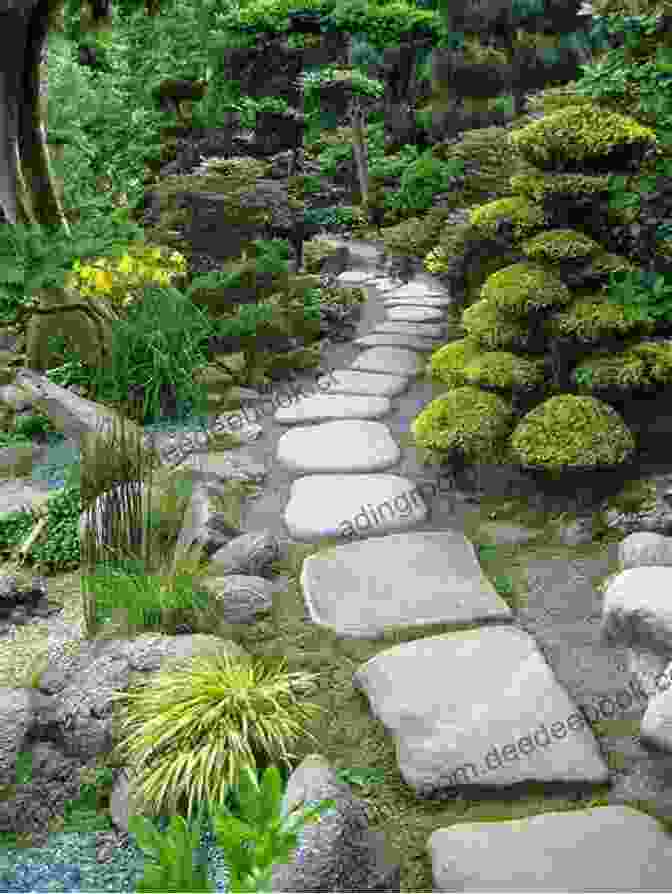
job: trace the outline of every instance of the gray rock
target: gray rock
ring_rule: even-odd
[[[253,623],[271,610],[273,599],[273,588],[266,579],[257,576],[233,574],[219,577],[207,576],[201,580],[202,587],[210,593],[218,615],[224,623],[231,624]]]
[[[624,569],[645,566],[667,566],[672,565],[672,537],[668,537],[652,532],[641,531],[630,535],[624,538],[619,545],[619,561]]]
[[[225,546],[216,551],[211,557],[208,569],[215,575],[236,574],[262,576],[268,571],[268,566],[279,558],[280,552],[278,540],[269,532],[264,531],[253,533],[247,533],[233,539]]]

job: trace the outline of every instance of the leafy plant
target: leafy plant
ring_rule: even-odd
[[[663,321],[672,321],[672,285],[670,274],[657,274],[652,271],[619,271],[610,274],[609,289],[607,293],[608,299],[623,306],[626,319],[630,321],[662,320]]]
[[[290,757],[285,748],[284,739],[302,731],[296,720],[320,710],[318,706],[296,702],[293,687],[306,687],[316,675],[301,673],[283,674],[283,662],[276,668],[261,661],[234,658],[224,654],[190,659],[184,668],[154,676],[149,683],[132,691],[115,694],[112,698],[124,701],[122,727],[130,735],[117,747],[117,754],[139,768],[137,783],[144,799],[160,810],[169,798],[174,806],[181,795],[188,796],[188,811],[190,816],[194,799],[223,803],[227,789],[242,766],[255,766],[262,753],[273,759],[280,754],[286,763]]]
[[[296,808],[286,817],[282,816],[283,785],[277,767],[267,767],[260,786],[253,770],[248,766],[242,770],[237,788],[242,818],[234,816],[226,806],[220,806],[213,820],[218,844],[225,854],[231,874],[227,888],[232,892],[270,891],[270,882],[273,865],[279,862],[287,862],[298,843],[298,830],[307,823],[315,822],[324,811],[335,806],[334,799],[326,799],[309,808]],[[129,828],[157,865],[148,866],[138,891],[213,891],[204,866],[194,868],[194,856],[199,840],[199,832],[204,826],[205,815],[202,808],[190,831],[183,817],[174,816],[166,838],[163,842],[150,822],[142,817],[130,817]]]

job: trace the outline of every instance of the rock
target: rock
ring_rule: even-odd
[[[412,306],[390,306],[386,311],[386,316],[388,320],[397,322],[428,323],[438,322],[444,318],[443,311],[439,308]]]
[[[307,807],[324,799],[334,799],[337,805],[323,814],[319,822],[305,826],[299,834],[299,846],[287,864],[278,864],[272,869],[271,890],[275,892],[290,891],[296,892],[329,891],[393,892],[400,890],[400,867],[397,855],[392,853],[386,844],[383,834],[370,829],[365,805],[353,796],[348,785],[338,782],[326,759],[320,755],[308,755],[290,776],[283,803],[287,810],[291,810],[303,801]]]
[[[511,821],[458,823],[449,828],[438,829],[429,837],[428,849],[432,860],[434,891],[539,891],[599,891],[664,890],[672,865],[672,848],[664,830],[656,819],[628,806],[609,805],[590,809],[565,812],[550,812]]]
[[[672,607],[668,595],[672,581],[672,568],[656,566],[640,566],[626,569],[612,578],[604,594],[601,630],[602,641],[611,644],[618,644],[640,651],[650,651],[655,654],[668,655],[672,653]]]
[[[618,557],[623,569],[645,566],[667,566],[672,565],[672,537],[665,537],[657,533],[641,531],[630,535],[624,538],[619,545]]]
[[[268,531],[244,534],[231,540],[227,545],[220,548],[210,557],[209,569],[214,575],[237,574],[257,576],[263,576],[268,570],[268,566],[280,557],[280,547],[277,539]]]
[[[270,611],[272,606],[272,588],[267,580],[262,577],[234,574],[218,577],[204,577],[201,582],[201,587],[210,593],[212,603],[222,622],[226,624],[237,624],[254,623],[262,615]]]
[[[376,347],[365,351],[352,363],[351,368],[358,371],[372,372],[392,375],[417,376],[424,370],[424,362],[422,358],[417,352],[395,347]]]
[[[7,633],[11,625],[23,625],[29,622],[32,616],[45,618],[62,610],[61,604],[48,602],[46,583],[43,578],[35,577],[30,580],[26,575],[12,574],[1,574],[0,579],[0,635]]]
[[[282,435],[277,444],[277,460],[294,472],[368,472],[386,469],[400,461],[400,449],[392,438],[388,427],[382,423],[366,420],[342,419],[305,427],[296,427]]]
[[[521,782],[607,783],[609,774],[596,740],[575,703],[554,676],[531,635],[510,625],[494,624],[474,629],[414,640],[384,650],[358,668],[353,677],[355,686],[366,694],[373,714],[382,722],[397,743],[398,764],[403,779],[421,799],[484,787],[506,788]],[[460,681],[440,688],[426,685],[432,680]],[[496,666],[498,685],[493,688],[490,670]]]

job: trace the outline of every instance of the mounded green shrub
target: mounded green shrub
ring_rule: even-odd
[[[636,449],[635,439],[618,413],[609,405],[595,398],[572,395],[558,395],[547,400],[527,413],[517,425],[510,439],[511,454],[523,468],[551,471],[615,466],[629,459]]]

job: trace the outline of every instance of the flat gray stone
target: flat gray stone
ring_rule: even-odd
[[[392,333],[439,338],[445,335],[445,326],[440,324],[401,322],[388,320],[376,325],[373,334],[386,333]]]
[[[308,557],[303,564],[301,584],[309,614],[314,623],[333,628],[341,635],[371,637],[383,634],[386,627],[398,627],[416,624],[476,622],[488,619],[512,619],[511,610],[482,572],[473,546],[459,531],[399,533],[346,544]],[[380,512],[362,507],[359,522],[368,521],[372,528]],[[413,494],[396,504],[407,511],[421,495],[417,489]],[[397,512],[393,503],[387,513]]]
[[[358,475],[342,475],[308,475],[292,482],[289,500],[285,509],[284,520],[291,537],[298,541],[315,542],[324,537],[343,537],[349,540],[410,529],[426,520],[428,509],[413,480],[392,474]],[[356,518],[361,514],[360,522],[366,518],[367,512],[371,520],[370,528],[360,527]],[[403,512],[407,502],[411,503],[408,510]]]
[[[390,321],[413,322],[432,322],[444,319],[444,312],[439,308],[401,307],[391,307],[386,310],[386,316]]]
[[[386,298],[383,303],[385,307],[399,306],[408,307],[437,307],[444,308],[448,307],[452,304],[452,300],[448,297],[432,296],[427,296],[420,298]]]
[[[433,889],[438,892],[481,891],[630,892],[634,891],[661,892],[669,890],[672,865],[672,843],[660,823],[655,818],[629,806],[609,805],[580,810],[549,812],[510,821],[492,822],[459,822],[449,827],[435,830],[427,842],[432,863]]]
[[[421,283],[415,282],[411,282],[393,291],[388,294],[387,298],[413,298],[436,297],[445,297],[445,291],[430,287]]]
[[[529,782],[606,783],[610,775],[588,723],[546,662],[533,637],[519,628],[500,624],[413,640],[380,652],[354,672],[354,685],[366,693],[373,714],[380,719],[396,742],[400,774],[419,797],[436,797],[440,791],[469,790],[475,786],[499,788]],[[446,574],[452,563],[452,554],[446,556]]]
[[[671,682],[669,674],[672,668],[668,666],[658,677],[658,687],[651,687],[650,691],[653,695],[648,704],[640,725],[640,736],[643,742],[648,742],[663,750],[668,752],[672,751],[672,698],[670,694],[670,688]],[[660,691],[664,689],[668,691]]]
[[[416,352],[400,348],[390,347],[377,347],[365,351],[352,363],[351,368],[355,370],[388,374],[397,374],[407,376],[415,376],[424,371],[425,362],[421,356]]]
[[[367,419],[377,419],[391,412],[391,403],[389,398],[360,395],[349,395],[323,394],[303,397],[290,406],[278,408],[274,415],[275,421],[286,424],[293,424],[305,422],[315,422],[346,418]]]
[[[279,462],[293,471],[310,473],[329,472],[368,472],[386,469],[396,464],[400,458],[400,448],[393,439],[387,426],[383,423],[356,419],[345,419],[292,429],[281,436],[278,442],[276,455]]]
[[[371,395],[391,398],[400,394],[408,388],[408,377],[396,375],[387,375],[376,373],[368,373],[352,370],[332,370],[328,376],[318,378],[317,383],[319,389],[321,383],[326,386],[329,382],[328,389],[331,394],[348,394]]]
[[[373,283],[379,292],[384,293],[393,291],[403,286],[403,281],[398,279],[394,279],[387,277],[380,277],[373,282]]]
[[[432,353],[437,346],[442,344],[442,339],[434,339],[426,338],[410,335],[404,335],[393,333],[380,333],[365,336],[354,340],[353,344],[364,347],[377,347],[381,346],[404,347],[413,350]]]
[[[355,284],[370,283],[377,278],[375,272],[360,271],[354,270],[350,270],[348,271],[344,271],[336,277],[336,281],[340,284]]]

